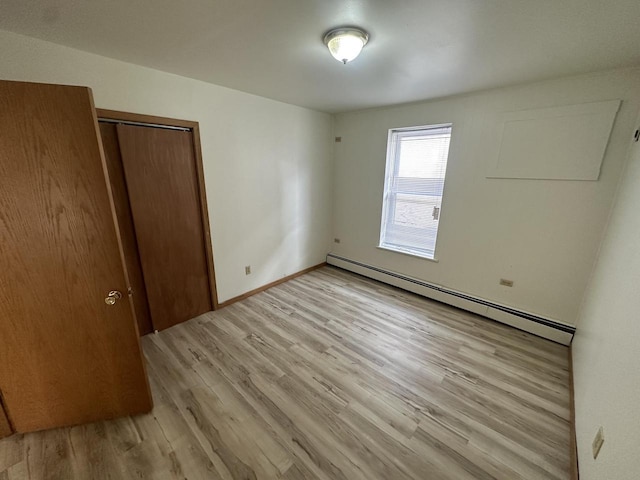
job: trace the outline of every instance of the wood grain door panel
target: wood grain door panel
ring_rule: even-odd
[[[0,81],[0,244],[3,250],[0,259],[0,339],[0,386],[7,411],[17,433],[87,422],[148,411],[151,407],[151,398],[131,304],[126,295],[127,282],[113,211],[91,92],[88,88]],[[109,307],[104,300],[109,290],[121,290],[125,297]]]
[[[117,130],[142,267],[154,328],[159,331],[213,309],[205,248],[205,239],[202,219],[192,132],[118,124]]]
[[[132,298],[140,335],[148,334],[153,331],[146,291],[135,234],[135,228],[131,212],[124,171],[120,154],[116,124],[99,122],[99,125],[114,203],[124,254],[125,262],[132,291]]]

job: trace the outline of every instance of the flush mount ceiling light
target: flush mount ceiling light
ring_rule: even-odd
[[[337,60],[345,64],[351,61],[357,57],[368,42],[369,36],[364,30],[353,27],[347,27],[343,28],[338,28],[331,30],[324,35],[324,43],[328,48],[332,56]]]

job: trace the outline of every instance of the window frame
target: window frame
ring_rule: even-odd
[[[435,262],[439,262],[436,256],[439,232],[439,222],[434,245],[433,252],[423,249],[419,249],[385,242],[386,231],[385,226],[392,222],[395,215],[396,202],[395,198],[391,201],[391,197],[398,194],[392,190],[393,179],[397,177],[400,164],[398,156],[400,141],[401,137],[415,136],[415,132],[446,128],[450,129],[449,147],[447,151],[447,161],[443,183],[443,189],[441,197],[441,205],[438,216],[438,223],[442,214],[442,204],[444,200],[444,187],[446,183],[446,176],[451,148],[451,139],[453,135],[453,122],[417,126],[393,128],[388,131],[387,147],[381,220],[380,225],[380,236],[377,248],[403,254]],[[424,229],[413,227],[403,227],[410,231],[423,231]]]

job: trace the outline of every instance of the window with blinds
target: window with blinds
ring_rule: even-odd
[[[390,130],[389,135],[381,228],[380,247],[428,258],[434,259],[445,177],[451,133],[451,124],[416,127]]]

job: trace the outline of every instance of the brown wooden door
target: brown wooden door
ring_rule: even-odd
[[[162,330],[213,309],[205,249],[205,242],[197,178],[192,132],[119,124],[117,128],[118,136],[142,267],[154,328]]]
[[[98,134],[98,128],[91,92],[88,88],[0,81],[0,295],[0,389],[8,416],[17,433],[74,424],[148,411],[151,407],[151,398],[132,306],[126,294],[127,283]],[[111,290],[122,291],[123,297],[110,307],[104,300]]]
[[[124,253],[124,257],[131,289],[133,303],[140,335],[151,333],[153,329],[144,281],[135,234],[135,229],[128,196],[124,171],[121,158],[116,128],[116,124],[100,122],[99,126],[114,202],[115,209]]]

